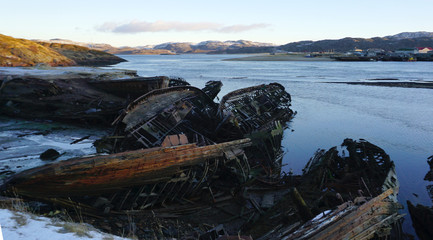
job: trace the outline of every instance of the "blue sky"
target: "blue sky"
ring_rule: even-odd
[[[12,1],[0,0],[0,33],[14,37],[30,39],[46,39],[59,38],[82,42],[107,43],[116,46],[139,46],[169,42],[198,42],[208,40],[247,40],[280,44],[304,40],[336,39],[346,37],[371,37],[391,35],[402,32],[423,31],[433,32],[433,0],[427,0],[329,0],[325,1],[313,0],[292,1],[288,0],[249,1],[221,0],[216,1],[176,0],[141,1],[135,0],[106,0],[102,1],[92,0],[57,1],[48,0],[28,1],[16,0]]]

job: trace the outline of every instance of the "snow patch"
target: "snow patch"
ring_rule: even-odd
[[[128,239],[101,232],[90,225],[80,223],[64,222],[49,218],[37,216],[33,214],[24,212],[13,211],[6,209],[0,209],[0,223],[4,240],[17,239],[24,239],[28,240],[39,239],[54,239],[58,240],[81,239],[117,239],[115,240]],[[70,231],[74,229],[77,231]],[[2,240],[1,235],[0,240]]]

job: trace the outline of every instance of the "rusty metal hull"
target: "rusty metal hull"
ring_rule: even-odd
[[[15,175],[5,183],[6,187],[20,195],[38,198],[69,197],[90,195],[98,195],[106,193],[112,193],[139,185],[153,184],[170,181],[176,176],[181,175],[190,167],[199,165],[211,160],[223,159],[227,155],[236,150],[250,145],[250,139],[243,139],[230,142],[200,147],[193,144],[162,148],[152,148],[106,155],[71,159],[28,170]]]

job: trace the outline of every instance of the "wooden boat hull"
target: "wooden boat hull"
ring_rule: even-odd
[[[37,72],[14,74],[9,72],[5,73],[0,72],[0,112],[14,117],[48,119],[89,123],[100,123],[110,124],[122,109],[132,100],[155,89],[168,88],[172,86],[190,85],[182,79],[176,79],[165,77],[152,77],[148,78],[132,76],[131,73],[115,72],[110,74],[101,70],[97,71],[90,68],[79,71],[69,73],[56,70],[40,70]],[[114,77],[122,77],[120,80]]]
[[[250,145],[250,139],[243,139],[224,143],[199,147],[194,144],[190,144],[172,147],[144,149],[107,155],[71,159],[27,170],[15,175],[4,184],[5,187],[19,195],[38,198],[68,197],[77,196],[91,196],[114,192],[135,186],[166,182],[181,173],[187,168],[215,159],[222,158],[232,152]]]

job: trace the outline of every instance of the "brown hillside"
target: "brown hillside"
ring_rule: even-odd
[[[0,34],[0,66],[34,66],[41,63],[50,65],[51,66],[66,66],[77,65],[74,61],[64,56],[53,50],[29,40],[19,39],[4,35]]]
[[[57,43],[41,42],[36,42],[41,45],[49,48],[75,61],[78,65],[85,66],[96,66],[111,65],[126,61],[124,59],[108,53],[101,51],[89,49],[89,48],[76,45],[68,44]]]

